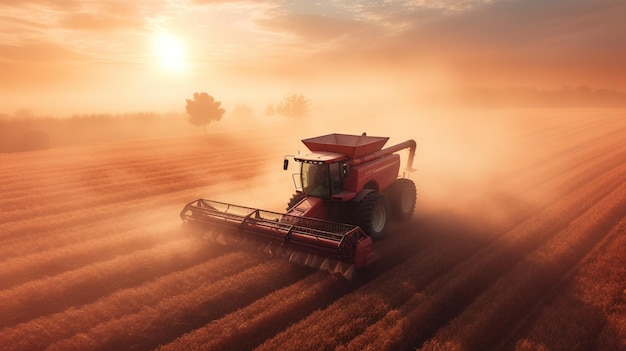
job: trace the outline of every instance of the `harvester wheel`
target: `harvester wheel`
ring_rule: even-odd
[[[302,192],[298,192],[294,193],[288,203],[286,210],[288,211],[300,202],[300,201],[306,197],[306,194]]]
[[[357,225],[366,233],[376,240],[381,239],[385,236],[388,225],[388,218],[389,212],[387,204],[384,197],[374,191],[365,196],[362,200],[357,203],[355,210],[355,220]]]
[[[411,179],[401,178],[395,181],[389,188],[388,194],[389,198],[389,205],[391,210],[391,214],[395,219],[403,221],[409,219],[412,215],[414,211],[416,203],[416,188],[415,184]]]

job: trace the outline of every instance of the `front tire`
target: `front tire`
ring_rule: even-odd
[[[356,224],[367,234],[376,240],[382,239],[386,234],[388,226],[389,210],[384,197],[375,192],[371,192],[362,199],[356,205],[354,216]]]

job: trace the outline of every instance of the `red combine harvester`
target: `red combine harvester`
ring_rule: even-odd
[[[203,199],[196,200],[186,205],[180,214],[184,222],[203,228],[215,241],[224,242],[246,238],[254,238],[267,242],[266,252],[283,256],[291,261],[317,268],[341,273],[349,279],[355,270],[370,266],[378,257],[372,250],[372,240],[381,239],[386,233],[389,219],[406,220],[413,214],[416,200],[416,186],[409,178],[399,177],[400,157],[396,152],[409,148],[409,154],[406,169],[411,172],[416,146],[415,141],[411,140],[382,149],[389,138],[362,135],[330,134],[302,140],[311,153],[303,155],[285,157],[283,169],[288,170],[290,157],[300,164],[300,171],[294,179],[297,190],[289,202],[285,214]]]

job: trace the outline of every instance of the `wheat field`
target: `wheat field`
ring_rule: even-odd
[[[201,197],[282,212],[293,190],[291,175],[282,171],[282,157],[293,149],[293,138],[280,138],[273,128],[249,132],[227,132],[205,136],[139,140],[0,155],[0,344],[3,350],[432,350],[626,350],[626,118],[626,110],[508,112],[507,134],[479,129],[468,135],[456,128],[450,139],[435,137],[423,129],[415,162],[418,171],[411,175],[418,188],[417,209],[411,221],[392,224],[388,236],[373,247],[381,258],[375,265],[359,272],[352,280],[270,257],[261,252],[207,242],[185,230],[178,215],[184,204]]]

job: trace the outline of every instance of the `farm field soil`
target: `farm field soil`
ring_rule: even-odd
[[[504,110],[466,125],[464,120],[439,116],[439,120],[408,122],[401,135],[370,128],[370,135],[391,135],[390,145],[411,135],[419,144],[412,176],[419,190],[416,212],[408,222],[392,223],[388,236],[374,245],[381,258],[375,265],[357,273],[352,280],[268,256],[261,252],[206,241],[183,228],[178,214],[186,202],[205,198],[281,212],[293,192],[292,173],[282,171],[283,155],[297,153],[292,129],[261,128],[252,135],[242,132],[123,142],[0,155],[0,344],[3,350],[400,350],[626,350],[626,146],[626,110]],[[318,134],[298,130],[302,138]]]

